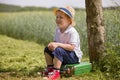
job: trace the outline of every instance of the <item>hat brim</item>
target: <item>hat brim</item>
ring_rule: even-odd
[[[53,11],[55,16],[56,16],[56,12],[60,9],[57,8],[54,8]]]

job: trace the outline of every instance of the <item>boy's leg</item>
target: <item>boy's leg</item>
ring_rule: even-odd
[[[54,56],[54,58],[53,63],[54,61],[53,65],[54,63],[53,71],[49,73],[48,74],[47,76],[42,79],[51,80],[55,80],[59,78],[60,76],[60,69],[62,62],[62,60],[61,62],[57,56],[56,58],[55,54],[59,54],[60,56],[59,51],[60,53],[62,52],[57,49],[55,49],[52,53]]]
[[[45,77],[43,77],[43,79],[48,80],[57,80],[60,76],[60,69],[62,62],[56,57],[54,57],[54,67],[52,72],[48,73],[49,74]]]
[[[68,51],[62,48],[59,47],[57,48],[52,53],[54,55],[56,60],[55,61],[57,61],[59,65],[60,64],[60,66],[58,66],[59,68],[61,65],[59,62],[61,62],[62,64],[73,64],[73,63],[78,63],[79,61],[78,57],[76,55],[74,51]],[[57,67],[57,64],[56,64],[56,67]],[[58,58],[56,59],[56,58]],[[57,60],[57,59],[59,59]],[[54,65],[55,65],[55,64]]]
[[[44,51],[46,62],[48,67],[50,64],[50,66],[53,65],[53,59],[54,57],[51,53],[53,52],[49,50],[47,46]]]
[[[53,72],[51,72],[49,76],[49,73],[47,77],[43,77],[46,79],[50,79],[54,80],[58,78],[59,76],[60,78],[60,68],[62,63],[64,62],[65,64],[68,63],[77,63],[78,61],[77,55],[76,57],[74,50],[73,52],[64,50],[63,48],[59,48],[59,47],[55,49],[52,53],[54,56],[54,68]]]
[[[46,60],[47,66],[53,65],[53,58],[47,53],[43,53],[45,54],[45,58]]]
[[[56,57],[54,57],[54,68],[58,69],[62,68],[61,67],[62,62]]]

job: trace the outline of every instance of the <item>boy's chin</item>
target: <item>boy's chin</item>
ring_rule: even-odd
[[[58,25],[60,24],[56,25],[60,28],[62,28],[62,25]]]
[[[57,26],[62,29],[64,27],[61,26]]]

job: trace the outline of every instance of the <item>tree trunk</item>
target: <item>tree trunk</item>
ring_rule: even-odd
[[[105,44],[104,46],[105,42],[105,30],[103,22],[102,6],[102,0],[87,0],[85,1],[86,3],[86,11],[87,17],[86,19],[87,25],[88,41],[88,45],[89,51],[90,61],[91,63],[95,63],[99,64],[100,60],[104,57],[105,49]]]

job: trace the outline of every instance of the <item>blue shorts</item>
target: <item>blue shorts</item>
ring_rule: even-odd
[[[47,46],[44,51],[45,52],[49,54],[53,59],[54,57],[54,56],[58,58],[62,63],[62,65],[68,64],[72,64],[79,63],[79,60],[74,51],[68,51],[64,49],[59,47],[54,50],[55,51],[50,51]]]

